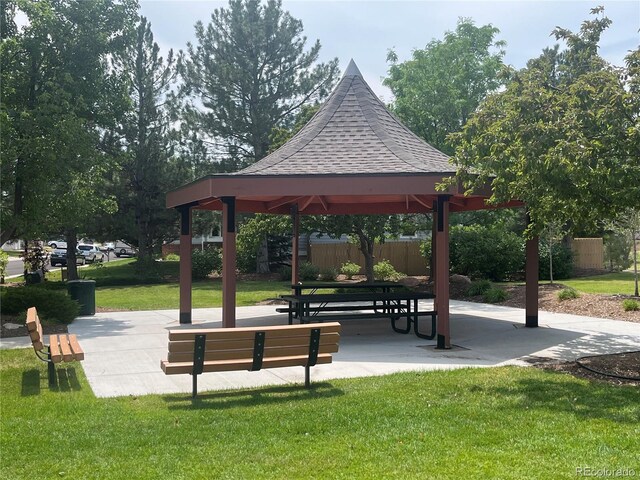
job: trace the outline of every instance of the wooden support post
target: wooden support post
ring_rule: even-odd
[[[222,326],[225,328],[234,328],[236,325],[236,238],[235,215],[235,197],[222,197],[223,206],[222,213],[223,233],[222,286],[223,290],[222,301]]]
[[[436,221],[437,221],[436,234],[436,250],[437,254],[435,258],[436,284],[435,289],[437,305],[437,349],[447,349],[451,348],[450,337],[449,312],[449,218],[449,195],[438,195]]]
[[[292,273],[292,285],[298,284],[299,280],[299,215],[298,208],[297,204],[294,204],[291,209],[292,222],[293,226],[292,251],[291,267]]]
[[[436,271],[435,267],[436,249],[436,243],[437,221],[437,201],[434,200],[432,210],[432,225],[431,248],[432,252],[430,260],[430,280],[433,287],[435,296],[435,285]],[[434,306],[435,304],[435,298],[434,300]]]
[[[192,230],[191,226],[192,220],[192,210],[190,205],[186,205],[178,208],[181,218],[181,227],[179,249],[180,258],[179,267],[180,297],[179,320],[180,324],[192,324]]]
[[[525,247],[525,254],[526,258],[525,263],[525,323],[526,327],[538,327],[538,282],[539,260],[539,239],[537,236],[526,240]],[[527,214],[527,223],[531,222]]]

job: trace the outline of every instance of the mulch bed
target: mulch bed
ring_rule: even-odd
[[[9,338],[27,336],[28,332],[27,328],[23,325],[24,319],[21,320],[14,316],[3,315],[0,319],[0,338]],[[68,333],[67,324],[46,324],[42,323],[43,330],[43,334],[47,335],[52,334],[57,334]],[[10,329],[5,327],[5,323],[20,324],[21,326],[17,328],[12,328]]]
[[[537,367],[545,370],[568,373],[577,377],[617,385],[623,385],[640,386],[640,351],[632,352],[586,357],[577,361],[567,362],[559,362],[555,359],[544,359],[536,358],[529,360],[533,365]]]

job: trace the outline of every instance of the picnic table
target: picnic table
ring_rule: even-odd
[[[432,294],[424,292],[402,291],[388,292],[362,292],[354,293],[304,294],[282,295],[281,298],[287,301],[292,308],[287,309],[289,324],[293,324],[294,315],[303,323],[314,321],[358,319],[389,318],[393,330],[398,333],[408,334],[413,329],[416,336],[430,340],[434,338],[437,312],[434,310],[420,311],[418,307],[418,300],[435,298]],[[432,324],[431,333],[426,334],[419,331],[419,316],[431,315]],[[398,326],[397,321],[402,318],[406,318],[406,327]],[[336,312],[327,315],[326,312]]]
[[[307,284],[299,283],[290,285],[294,295],[301,295],[304,290],[310,290],[309,294],[314,294],[320,289],[329,289],[372,290],[370,291],[378,290],[385,292],[390,292],[396,288],[404,288],[404,286],[396,282],[358,282],[350,283],[322,282],[315,282]]]

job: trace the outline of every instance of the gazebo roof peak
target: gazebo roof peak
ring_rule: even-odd
[[[358,76],[362,77],[362,75],[355,62],[353,59],[351,59],[343,75],[343,77],[350,76]]]
[[[355,62],[351,60],[337,86],[312,119],[294,136],[279,149],[252,165],[231,175],[255,176],[270,175],[374,175],[417,174],[454,175],[456,170],[449,162],[448,156],[428,144],[409,130],[390,112],[365,81]]]

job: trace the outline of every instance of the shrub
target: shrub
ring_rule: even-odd
[[[622,304],[623,306],[624,311],[640,311],[640,302],[630,299],[625,299]]]
[[[339,273],[340,273],[338,269],[335,267],[328,267],[320,271],[320,279],[324,281],[336,281]]]
[[[192,257],[192,277],[195,279],[205,279],[211,273],[215,271],[220,271],[222,266],[222,262],[219,250],[206,250],[202,251],[198,250],[193,252]]]
[[[495,281],[503,281],[524,270],[524,245],[523,240],[520,236],[501,226],[475,226],[453,226],[450,231],[450,257],[451,273],[459,274],[476,278],[483,278]],[[423,251],[429,250],[425,244]]]
[[[317,280],[320,271],[318,267],[308,262],[302,262],[299,267],[299,276],[300,280],[305,281],[310,281]]]
[[[482,295],[492,288],[492,283],[488,280],[484,279],[482,280],[473,281],[467,291],[467,296],[475,296]]]
[[[79,313],[80,308],[78,303],[74,300],[70,298],[66,292],[44,288],[37,286],[25,286],[21,287],[4,288],[0,296],[0,310],[2,314],[17,315],[23,315],[29,307],[37,307],[39,317],[44,321],[54,323],[70,323]]]
[[[572,288],[566,288],[558,292],[557,296],[560,301],[571,299],[576,299],[580,297],[579,293],[574,289]]]
[[[178,261],[180,260],[180,256],[178,254],[172,253],[170,253],[165,256],[165,261]]]
[[[340,271],[343,275],[347,276],[348,279],[352,279],[355,275],[359,274],[360,270],[360,266],[358,264],[351,262],[346,262],[341,266]]]
[[[499,303],[505,301],[508,297],[507,292],[499,288],[493,287],[484,293],[483,297],[483,301],[487,303]]]
[[[374,276],[375,280],[392,281],[396,281],[405,276],[403,273],[397,272],[391,263],[387,260],[382,260],[373,266]]]
[[[280,268],[278,272],[280,280],[285,281],[290,281],[292,278],[292,270],[291,266],[285,265]]]
[[[553,274],[554,280],[566,279],[571,277],[573,273],[573,256],[570,248],[562,244],[558,243],[553,245]],[[550,280],[549,269],[549,252],[548,245],[543,241],[540,242],[539,257],[539,278],[543,280]]]
[[[8,264],[8,254],[4,251],[0,250],[0,277],[4,277],[6,273],[6,269]]]

